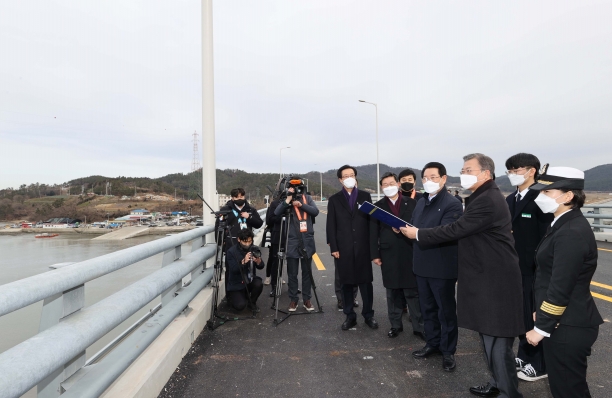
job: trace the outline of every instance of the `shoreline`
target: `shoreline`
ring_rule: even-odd
[[[7,228],[5,229],[0,229],[0,236],[7,235],[32,234],[45,233],[54,233],[70,235],[77,235],[81,234],[88,235],[98,235],[98,236],[110,233],[115,231],[118,229],[90,228]],[[152,235],[164,235],[170,233],[178,233],[187,231],[197,227],[191,226],[163,227],[146,227],[142,226],[143,232],[137,236]]]

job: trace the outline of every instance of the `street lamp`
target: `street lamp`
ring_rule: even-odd
[[[280,148],[279,155],[279,159],[280,173],[280,177],[281,179],[283,175],[282,170],[282,150],[284,149],[288,149],[291,147],[282,147],[284,148]]]
[[[378,196],[377,200],[380,199],[380,182],[379,159],[378,138],[378,125],[377,108],[377,104],[362,100],[359,100],[359,102],[375,105],[376,115],[376,148],[377,170],[377,196]]]
[[[322,186],[323,188],[322,181],[322,173],[320,170],[320,182],[321,186],[320,191],[321,203],[323,200],[323,195],[322,188],[323,190]],[[317,164],[314,165],[317,166]]]

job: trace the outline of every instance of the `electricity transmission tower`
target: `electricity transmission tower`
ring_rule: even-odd
[[[189,190],[188,199],[193,199],[197,198],[196,193],[202,194],[202,168],[200,164],[199,156],[198,141],[199,135],[196,131],[192,134],[193,140],[193,154],[191,168],[191,172],[189,180]]]

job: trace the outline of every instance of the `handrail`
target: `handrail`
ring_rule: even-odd
[[[185,257],[155,272],[110,296],[63,319],[60,323],[13,347],[0,355],[0,397],[13,397],[22,395],[60,367],[68,362],[132,315],[209,258],[214,257],[215,247],[211,245],[197,250]],[[177,235],[189,234],[190,231]]]
[[[36,275],[0,286],[0,316],[4,315],[42,300],[53,295],[58,294],[97,278],[147,258],[173,248],[181,244],[213,232],[214,226],[201,227],[162,239],[150,242],[87,260],[56,270]]]

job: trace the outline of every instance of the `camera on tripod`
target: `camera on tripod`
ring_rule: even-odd
[[[284,177],[280,179],[277,185],[277,191],[275,196],[279,197],[280,200],[284,200],[289,194],[288,189],[293,188],[295,193],[291,194],[294,200],[302,200],[303,194],[306,193],[306,186],[303,179],[297,176],[289,175],[288,177]]]

